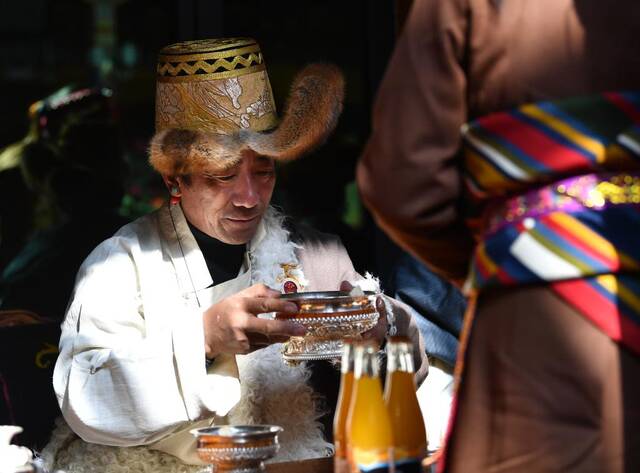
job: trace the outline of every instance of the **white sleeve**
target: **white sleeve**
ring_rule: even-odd
[[[70,427],[85,441],[110,445],[127,446],[151,443],[160,439],[186,422],[216,413],[223,415],[237,402],[234,389],[239,392],[238,381],[227,376],[207,375],[205,366],[203,325],[201,312],[187,306],[181,298],[167,297],[160,287],[153,307],[144,306],[140,290],[139,273],[130,250],[115,238],[100,245],[85,262],[79,272],[73,297],[62,326],[59,357],[54,372],[54,388],[63,414]],[[150,319],[159,315],[162,323],[152,323]]]

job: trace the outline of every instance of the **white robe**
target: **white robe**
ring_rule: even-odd
[[[54,387],[65,421],[84,442],[71,446],[71,438],[61,426],[44,453],[68,471],[92,471],[78,466],[90,456],[94,465],[96,456],[124,455],[129,457],[137,452],[145,458],[151,454],[148,447],[169,453],[180,459],[179,463],[198,464],[193,439],[188,433],[191,428],[216,423],[275,423],[284,427],[280,460],[302,459],[330,454],[331,445],[324,440],[317,418],[313,392],[306,382],[309,374],[304,364],[294,368],[284,365],[277,345],[243,356],[220,355],[209,369],[205,367],[204,338],[202,314],[211,304],[254,283],[261,282],[277,289],[282,278],[279,263],[295,263],[299,268],[296,274],[308,290],[336,290],[342,280],[355,281],[363,279],[355,271],[344,249],[337,239],[320,240],[303,248],[290,242],[279,218],[269,211],[249,245],[242,270],[237,278],[211,288],[212,280],[202,254],[179,207],[165,207],[126,226],[96,248],[82,265],[77,278],[75,290],[62,327],[59,356],[54,373]],[[405,322],[420,351],[423,346],[415,326],[407,318]],[[110,450],[108,446],[127,447],[147,445],[143,448]],[[395,311],[402,321],[410,316],[400,309]],[[425,357],[418,365],[426,375]],[[174,461],[166,455],[160,464]],[[121,468],[114,471],[136,471]]]

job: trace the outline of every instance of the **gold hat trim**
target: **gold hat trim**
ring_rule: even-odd
[[[264,69],[262,54],[257,47],[251,47],[239,49],[226,52],[225,57],[220,57],[212,63],[207,62],[215,57],[218,53],[174,57],[174,61],[161,61],[167,57],[161,56],[157,69],[158,79],[162,81],[171,78],[180,78],[179,81],[192,80],[201,80],[224,79],[229,77],[238,76]]]
[[[251,53],[247,58],[241,56],[237,56],[231,61],[223,58],[217,60],[211,64],[203,60],[199,60],[190,65],[188,62],[181,62],[174,65],[171,63],[164,63],[158,67],[158,74],[162,76],[170,75],[175,76],[183,71],[190,75],[215,73],[220,68],[224,68],[227,70],[235,70],[239,64],[245,67],[249,67],[255,64],[262,64],[262,56],[259,52],[258,54]],[[201,69],[205,72],[200,73],[197,71]]]
[[[244,48],[229,49],[222,51],[205,52],[188,54],[160,54],[158,57],[158,62],[162,63],[167,62],[172,63],[214,59],[229,59],[234,58],[237,56],[242,56],[243,54],[260,52],[260,48],[258,44],[253,44]]]
[[[265,70],[265,64],[259,64],[259,65],[214,73],[201,73],[192,75],[174,76],[157,76],[157,82],[188,82],[205,81],[230,78],[235,77],[239,77],[243,75]]]

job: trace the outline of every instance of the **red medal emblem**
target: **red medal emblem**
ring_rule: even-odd
[[[283,292],[286,294],[293,293],[297,293],[298,291],[298,287],[295,282],[292,281],[292,280],[288,280],[284,282],[283,287]]]
[[[282,283],[282,290],[284,294],[296,293],[304,288],[296,277],[295,271],[297,271],[298,265],[289,263],[280,264],[283,271],[283,274],[277,277],[276,281],[279,283]]]

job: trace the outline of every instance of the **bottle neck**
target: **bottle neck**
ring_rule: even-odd
[[[375,378],[379,377],[379,367],[377,355],[377,349],[375,345],[371,344],[363,344],[355,347],[354,372],[355,379],[366,378],[364,377]]]
[[[390,341],[387,346],[387,373],[396,372],[405,372],[414,373],[414,365],[411,346],[410,342],[396,342]]]
[[[341,374],[345,375],[345,374],[354,372],[355,350],[353,343],[349,342],[344,342],[341,360]]]

